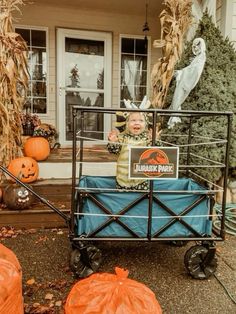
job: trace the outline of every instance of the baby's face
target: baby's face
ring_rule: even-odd
[[[145,129],[146,125],[146,122],[143,114],[141,113],[135,112],[130,114],[127,123],[127,129],[131,134],[138,135],[142,133]]]

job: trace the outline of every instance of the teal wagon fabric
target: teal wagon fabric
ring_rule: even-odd
[[[195,230],[203,236],[211,235],[212,225],[209,215],[209,198],[206,189],[193,180],[188,178],[183,178],[174,180],[154,180],[154,199],[152,207],[151,224],[151,234],[153,237],[156,233],[173,219],[172,215],[166,211],[165,206],[172,210],[176,215],[180,215],[188,207],[205,195],[205,198],[185,215],[181,218]],[[140,192],[131,192],[119,191],[113,192],[105,189],[115,189],[116,184],[115,177],[84,176],[81,179],[78,186],[89,193],[108,210],[113,214],[119,214],[125,208],[146,193]],[[110,217],[105,214],[103,210],[88,197],[84,197],[80,203],[80,212],[90,215],[76,216],[76,223],[78,235],[88,236],[108,220]],[[148,205],[149,201],[146,197],[137,204],[129,209],[123,216],[118,218],[122,222],[129,228],[134,231],[137,236],[141,238],[147,238],[148,222]],[[134,236],[115,220],[94,235],[92,237],[114,237],[129,238]],[[157,236],[158,238],[165,237],[187,237],[194,237],[193,232],[177,221]],[[96,191],[92,191],[91,188],[96,188]],[[156,198],[163,206],[157,203]]]

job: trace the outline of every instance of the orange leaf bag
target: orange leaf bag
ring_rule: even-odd
[[[0,313],[15,314],[23,314],[23,308],[22,287],[22,277],[21,268],[17,258],[13,252],[1,244],[0,245]]]
[[[153,292],[145,285],[134,280],[128,279],[128,271],[117,267],[115,269],[116,274],[102,273],[94,274],[87,278],[80,281],[74,285],[67,298],[65,309],[65,314],[161,314],[162,312],[161,308]]]

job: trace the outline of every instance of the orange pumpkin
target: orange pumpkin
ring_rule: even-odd
[[[10,172],[23,182],[28,183],[36,181],[38,177],[39,171],[38,163],[33,158],[29,157],[21,157],[15,159],[11,161],[8,167],[8,171]],[[10,179],[14,181],[14,180],[10,178]]]
[[[24,145],[24,150],[25,156],[34,158],[35,160],[40,161],[47,159],[50,153],[50,146],[48,140],[42,137],[31,137],[27,139]]]

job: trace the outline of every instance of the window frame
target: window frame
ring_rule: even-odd
[[[122,59],[122,52],[121,50],[122,46],[122,40],[123,38],[130,39],[144,39],[144,36],[140,35],[122,34],[120,34],[119,37],[119,81],[118,101],[118,106],[121,106],[121,100],[122,102],[121,95],[121,75],[122,67],[121,69]],[[149,99],[150,93],[150,79],[151,59],[151,37],[149,36],[147,36],[147,69],[146,88],[146,94]]]
[[[20,25],[16,24],[14,26],[14,31],[16,31],[16,29],[20,29],[40,31],[45,31],[46,37],[46,48],[45,46],[46,52],[46,68],[47,72],[46,81],[46,113],[37,113],[31,112],[32,114],[36,114],[40,117],[42,118],[50,116],[49,115],[49,68],[50,70],[49,61],[49,38],[48,33],[49,35],[48,27],[40,26],[25,25],[19,24]],[[29,79],[29,83],[30,83],[34,80]],[[31,96],[32,98],[32,94],[31,92]],[[32,46],[29,47],[32,48]]]

